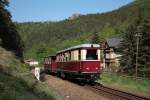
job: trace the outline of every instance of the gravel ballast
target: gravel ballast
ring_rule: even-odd
[[[66,80],[62,80],[62,79],[55,76],[49,75],[45,75],[44,78],[45,76],[45,81],[43,82],[46,82],[48,84],[49,88],[50,88],[56,92],[61,98],[63,100],[108,100],[108,99],[104,97],[94,93],[94,92],[87,90],[81,86],[74,83],[70,82]]]

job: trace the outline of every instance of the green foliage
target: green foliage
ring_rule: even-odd
[[[122,66],[126,66],[122,68],[125,68],[128,72],[129,70],[131,74],[135,73],[136,58],[137,48],[137,42],[139,41],[138,47],[139,45],[138,51],[139,55],[138,56],[138,69],[139,75],[143,73],[148,77],[150,77],[148,74],[149,72],[150,74],[149,70],[145,71],[146,72],[142,71],[143,67],[145,70],[146,68],[149,69],[150,65],[150,61],[147,59],[150,59],[150,52],[149,54],[150,46],[150,42],[149,44],[150,38],[150,22],[147,21],[140,15],[137,20],[128,27],[127,31],[124,36],[124,40],[122,42],[122,55],[123,53],[122,62]],[[137,40],[138,39],[140,40]]]
[[[91,42],[92,37],[92,33],[97,32],[100,39],[100,42],[105,40],[106,38],[113,37],[121,37],[122,35],[123,34],[118,31],[121,30],[125,30],[130,23],[134,22],[134,20],[138,14],[139,12],[138,13],[139,8],[143,8],[143,10],[142,14],[144,18],[149,20],[150,18],[150,5],[149,7],[150,1],[148,0],[138,0],[111,12],[99,14],[94,14],[82,15],[78,17],[71,20],[69,19],[57,22],[36,22],[16,23],[18,30],[18,31],[22,37],[25,42],[25,57],[27,58],[32,57],[36,58],[37,56],[36,52],[37,52],[40,47],[41,43],[46,45],[45,48],[48,52],[54,52],[70,46],[82,43],[87,43]]]
[[[130,77],[121,76],[120,74],[112,73],[103,73],[101,76],[102,79],[98,81],[101,83],[105,85],[107,85],[113,87],[117,87],[122,89],[126,91],[128,90],[131,91],[136,92],[134,91],[139,91],[143,93],[145,93],[149,95],[150,95],[150,87],[149,83],[150,85],[150,81],[149,79],[137,80],[134,79]]]
[[[93,33],[92,39],[92,43],[95,44],[100,44],[100,42],[99,35],[97,33]]]
[[[55,100],[59,99],[55,94],[53,91],[47,88],[49,87],[45,84],[39,84],[41,83],[34,84],[34,82],[36,82],[33,75],[31,75],[31,73],[28,69],[26,65],[22,65],[17,59],[16,61],[15,55],[14,57],[13,53],[9,52],[2,48],[0,48],[0,100],[47,100],[52,99],[50,100]]]
[[[13,53],[11,52],[6,51],[6,50],[0,47],[0,73],[11,74],[12,76],[15,72],[16,74],[16,71],[21,71],[20,65],[21,65],[19,61],[13,58],[15,58],[15,57]]]
[[[27,75],[18,76],[16,77],[8,75],[1,73],[0,74],[0,100],[50,100],[48,99],[53,100],[59,100],[60,98],[56,96],[54,92],[53,93],[46,84],[42,84],[36,83],[38,84],[33,85],[35,80],[34,81],[34,77],[29,74]]]
[[[1,46],[7,49],[12,51],[19,57],[23,57],[23,43],[20,37],[20,36],[17,31],[15,26],[11,20],[11,15],[7,9],[6,10],[5,6],[8,6],[8,0],[0,0],[0,34]]]
[[[47,55],[47,52],[45,44],[39,44],[39,48],[38,48],[36,53],[37,57],[35,57],[39,60],[37,61],[43,62],[43,58]]]

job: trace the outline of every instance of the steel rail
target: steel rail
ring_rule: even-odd
[[[87,87],[97,92],[99,92],[100,95],[103,91],[104,92],[108,94],[106,95],[110,95],[116,97],[117,97],[122,100],[122,99],[127,100],[150,100],[150,98],[144,97],[130,93],[119,90],[104,86],[101,84],[97,83],[93,86],[90,85],[86,85]]]

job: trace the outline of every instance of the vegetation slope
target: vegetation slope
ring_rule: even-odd
[[[47,88],[49,87],[47,85],[43,83],[44,84],[38,83],[34,83],[36,82],[33,76],[29,70],[28,70],[27,66],[21,64],[19,60],[16,59],[15,55],[11,52],[4,49],[0,47],[0,100],[47,100],[51,99],[52,100],[56,100],[60,98],[56,97],[55,93],[51,92],[53,91]]]
[[[20,59],[21,61],[23,57],[23,46],[21,38],[16,29],[14,24],[11,20],[11,15],[7,9],[6,10],[6,5],[7,7],[9,3],[8,0],[0,0],[0,100],[31,100],[47,100],[51,99],[54,100],[56,99],[52,93],[45,84],[38,84],[35,80],[33,76],[26,66],[20,63]]]
[[[150,1],[148,0],[137,0],[133,2],[116,10],[110,12],[104,13],[98,14],[100,13],[95,14],[81,15],[80,16],[73,19],[67,19],[62,21],[56,22],[48,22],[50,21],[44,22],[34,22],[16,23],[19,32],[23,39],[25,43],[26,48],[25,49],[25,55],[27,58],[30,57],[37,57],[37,53],[44,51],[44,54],[47,54],[49,52],[54,52],[61,49],[74,45],[82,43],[90,43],[93,33],[98,33],[100,39],[102,40],[111,37],[121,37],[122,35],[123,34],[119,31],[121,30],[125,30],[130,23],[134,22],[134,21],[138,15],[140,10],[142,10],[142,15],[145,19],[150,20],[150,5],[149,7]]]
[[[11,20],[11,16],[10,12],[5,8],[7,7],[9,3],[8,4],[8,0],[0,0],[0,46],[4,47],[5,49],[10,50],[14,52],[16,56],[22,58],[23,56],[23,46],[21,38],[17,31],[15,26],[13,22]]]

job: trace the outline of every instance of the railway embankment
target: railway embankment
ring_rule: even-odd
[[[102,79],[97,81],[105,86],[116,89],[117,90],[124,91],[129,93],[136,94],[140,96],[150,98],[150,80],[148,79],[138,79],[136,80],[135,78],[127,76],[125,76],[118,74],[114,73],[110,73],[106,72],[108,73],[103,73],[101,76]]]
[[[4,49],[0,47],[0,100],[60,100],[58,96],[56,95],[55,94],[52,90],[48,89],[46,84],[40,83],[39,82],[35,81],[35,79],[28,69],[26,65],[21,64],[15,57],[12,52],[7,51]]]
[[[54,90],[61,98],[63,100],[109,100],[109,99],[93,92],[94,91],[90,91],[84,88],[84,87],[72,82],[65,80],[62,79],[55,76],[49,75],[46,74],[45,77],[45,81],[44,81],[47,85],[48,83],[49,88]]]
[[[80,82],[76,82],[69,80],[64,80],[56,76],[51,75],[47,74],[44,74],[44,80],[43,82],[49,86],[47,87],[51,90],[54,90],[56,94],[57,93],[60,96],[62,100],[149,100],[149,96],[145,94],[145,95],[139,92],[134,92],[126,90],[123,89],[116,86],[110,85],[102,85],[98,84],[92,85],[84,84],[83,86],[78,84]]]

